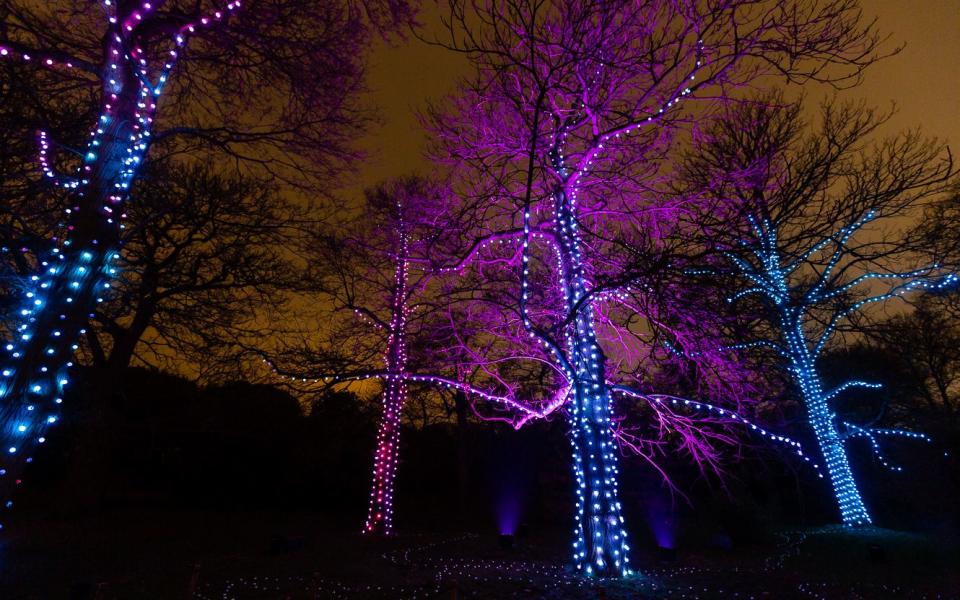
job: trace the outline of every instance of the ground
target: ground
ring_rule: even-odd
[[[875,528],[853,531],[828,527],[781,532],[767,543],[694,553],[637,548],[634,559],[641,573],[625,581],[588,581],[575,576],[564,565],[566,542],[561,535],[519,537],[512,548],[503,548],[497,535],[457,534],[400,534],[388,540],[372,540],[345,530],[342,524],[314,514],[295,513],[138,511],[114,511],[93,517],[64,519],[22,518],[1,549],[0,598],[7,600],[62,598],[83,599],[340,599],[533,599],[738,598],[813,599],[898,598],[960,598],[960,553],[955,540],[933,535],[924,536]]]

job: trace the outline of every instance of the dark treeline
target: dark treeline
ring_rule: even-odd
[[[362,521],[378,415],[378,397],[364,399],[346,390],[315,397],[304,410],[298,399],[272,386],[240,382],[202,388],[183,378],[139,367],[124,371],[120,388],[111,399],[96,396],[96,371],[85,371],[72,396],[63,431],[45,447],[28,473],[37,484],[25,491],[29,512],[67,520],[117,510],[294,510],[328,515],[343,530],[354,531]],[[497,531],[545,533],[564,529],[568,519],[570,475],[565,466],[565,426],[559,419],[520,430],[469,421],[462,430],[455,419],[445,419],[435,397],[414,396],[403,429],[397,501],[397,531]],[[770,530],[830,520],[833,508],[811,470],[760,444],[742,450],[740,461],[727,461],[722,483],[705,475],[681,456],[660,461],[683,496],[670,493],[659,474],[635,456],[625,462],[625,498],[635,522],[635,534],[644,546],[680,545],[688,548],[747,544],[769,537]],[[920,424],[938,437],[935,447],[893,447],[892,457],[906,472],[890,475],[862,448],[854,462],[880,519],[890,526],[923,531],[956,526],[958,515],[953,500],[960,482],[955,465],[960,445],[955,426],[929,412]],[[856,373],[902,383],[885,394],[852,394],[843,408],[855,414],[875,411],[882,406],[924,415],[922,396],[902,393],[911,386],[903,375],[910,367],[895,353],[864,345],[845,351],[844,362]],[[802,429],[798,407],[794,430]]]

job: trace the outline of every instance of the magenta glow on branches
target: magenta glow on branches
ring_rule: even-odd
[[[877,40],[869,28],[860,28],[856,3],[840,1],[816,6],[784,6],[782,2],[730,2],[717,5],[674,3],[515,2],[452,3],[449,46],[470,56],[477,68],[452,97],[428,116],[436,138],[436,158],[452,167],[463,213],[471,228],[462,253],[443,266],[474,272],[482,290],[476,300],[489,303],[489,330],[532,362],[548,365],[552,389],[569,389],[565,409],[570,422],[576,501],[572,558],[577,570],[587,576],[625,576],[631,572],[624,514],[618,491],[620,445],[629,447],[614,408],[612,389],[634,388],[638,397],[657,398],[647,388],[663,371],[659,340],[666,339],[703,350],[695,361],[713,370],[712,383],[696,382],[735,405],[750,401],[735,378],[717,374],[739,370],[734,353],[719,353],[720,317],[702,292],[698,295],[677,280],[693,249],[684,246],[687,216],[709,208],[698,198],[676,195],[668,184],[672,151],[690,131],[691,116],[706,120],[734,89],[772,72],[796,80],[854,81],[872,58]],[[826,63],[837,67],[833,75],[823,75]],[[683,109],[696,100],[696,112]]]

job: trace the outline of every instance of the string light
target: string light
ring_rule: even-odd
[[[774,442],[788,446],[796,455],[815,469],[819,477],[824,478],[819,465],[812,461],[811,457],[804,451],[800,443],[786,436],[774,433],[752,422],[734,411],[713,405],[705,402],[663,394],[643,394],[626,386],[620,385],[610,385],[611,390],[644,400],[662,409],[668,406],[675,408],[683,408],[698,411],[705,411],[746,426],[748,430]]]
[[[896,429],[874,428],[868,428],[859,426],[845,421],[844,425],[848,430],[845,435],[845,439],[852,439],[858,437],[863,437],[867,439],[875,456],[885,468],[897,472],[902,472],[903,468],[899,466],[891,464],[886,458],[881,449],[879,442],[877,438],[882,436],[901,437],[909,439],[920,440],[929,443],[933,442],[932,438],[922,433]]]
[[[504,597],[512,596],[557,598],[671,598],[684,599],[717,598],[753,598],[770,596],[770,585],[776,585],[779,594],[827,600],[833,598],[887,598],[906,597],[931,600],[944,597],[933,589],[907,588],[887,582],[838,580],[818,574],[808,577],[797,573],[795,561],[807,539],[822,537],[821,543],[845,538],[850,531],[836,526],[778,533],[778,542],[770,555],[755,559],[740,559],[736,567],[689,565],[650,566],[643,577],[619,581],[583,578],[554,562],[524,560],[520,558],[485,558],[471,557],[486,540],[475,535],[462,535],[415,543],[380,555],[384,562],[411,575],[404,582],[380,581],[379,577],[360,582],[325,577],[323,573],[285,575],[243,574],[231,577],[217,576],[199,578],[195,595],[198,600],[235,600],[266,597],[367,598],[390,598],[396,600],[425,600],[446,595],[453,597]],[[783,591],[792,589],[783,582],[791,582],[797,593]],[[504,590],[522,590],[512,594]]]
[[[102,0],[108,23],[103,67],[104,95],[102,110],[84,153],[75,178],[57,176],[49,157],[50,143],[47,132],[38,132],[39,164],[45,179],[74,192],[77,202],[65,211],[69,220],[67,238],[39,257],[41,271],[28,279],[15,342],[8,343],[0,383],[0,396],[5,404],[0,434],[8,461],[32,462],[31,450],[46,440],[46,430],[59,421],[59,409],[73,355],[78,348],[75,337],[87,333],[79,323],[92,315],[87,313],[92,306],[105,300],[102,296],[118,273],[111,263],[118,258],[116,233],[125,226],[120,221],[126,216],[121,209],[149,149],[158,100],[188,36],[200,26],[195,22],[184,25],[171,38],[172,47],[161,67],[152,66],[132,34],[154,6],[148,1],[142,2],[121,24],[117,8],[112,0]],[[78,68],[74,63],[22,49],[14,43],[0,44],[0,56],[35,62],[44,68]],[[12,462],[0,467],[0,482],[8,494],[22,479],[9,480]],[[99,224],[78,229],[76,223],[94,210]],[[227,13],[217,11],[212,18],[202,17],[198,23],[208,25],[221,21]],[[228,13],[240,8],[240,0],[231,1],[224,7]],[[10,499],[4,499],[6,509],[12,507]]]
[[[402,409],[406,399],[406,379],[387,376],[385,383],[382,402],[383,406],[377,437],[371,488],[367,517],[364,528],[364,532],[387,535],[392,532],[393,492],[398,462],[400,426]],[[406,371],[406,330],[408,313],[407,294],[407,273],[409,253],[407,232],[403,217],[404,208],[398,200],[397,205],[399,245],[397,254],[393,296],[391,300],[391,317],[384,361],[388,373],[402,373]]]
[[[875,431],[847,423],[848,434],[838,429],[837,416],[830,404],[841,392],[854,387],[879,388],[879,384],[855,380],[848,381],[828,392],[823,389],[817,361],[826,345],[840,323],[869,304],[895,299],[913,291],[941,289],[959,282],[955,273],[937,274],[938,265],[905,272],[863,274],[840,286],[831,282],[832,274],[845,256],[848,242],[855,233],[876,217],[876,211],[869,211],[850,225],[814,245],[794,260],[784,263],[779,245],[777,226],[766,219],[759,221],[752,216],[747,217],[755,239],[741,242],[742,253],[727,252],[726,256],[749,286],[728,298],[729,303],[757,294],[773,307],[776,317],[774,323],[782,339],[778,342],[766,340],[733,346],[743,348],[761,345],[773,347],[788,360],[789,370],[800,389],[807,411],[807,418],[817,440],[833,490],[843,524],[850,526],[870,525],[872,521],[861,495],[848,460],[845,440],[860,436],[869,440],[875,453],[886,467],[890,465],[880,452]],[[861,284],[889,280],[892,286],[885,292],[866,297],[847,306],[835,309],[819,337],[809,331],[806,318],[812,308],[830,303]],[[789,276],[828,248],[831,244],[835,246],[814,284],[804,292]],[[907,437],[928,440],[923,434],[900,432]]]
[[[568,412],[571,428],[572,461],[577,488],[573,550],[573,561],[577,570],[587,576],[627,576],[631,574],[629,551],[618,487],[619,476],[618,447],[612,427],[613,417],[612,397],[606,375],[606,358],[597,338],[594,321],[595,303],[603,300],[589,294],[578,224],[577,206],[579,189],[595,161],[599,160],[613,142],[658,120],[693,90],[685,82],[657,111],[601,135],[584,150],[574,170],[567,166],[565,146],[569,129],[577,120],[576,114],[563,122],[555,134],[548,156],[554,172],[561,182],[553,192],[553,213],[558,254],[560,289],[570,323],[565,329],[563,348],[534,326],[527,309],[529,293],[529,272],[530,206],[524,206],[523,220],[524,238],[521,269],[520,311],[524,326],[531,337],[539,339],[555,357],[570,386],[572,399]],[[689,77],[692,82],[702,64],[703,42],[698,39],[695,49],[695,65]],[[590,87],[599,79],[601,69],[600,65],[585,86]]]

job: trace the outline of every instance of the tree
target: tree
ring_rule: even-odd
[[[223,379],[227,370],[237,372],[234,362],[239,340],[268,336],[269,326],[263,308],[275,313],[287,303],[287,293],[300,287],[303,276],[292,258],[308,226],[309,210],[284,200],[274,185],[248,176],[215,173],[210,167],[165,161],[151,164],[135,188],[137,202],[129,206],[127,224],[121,235],[124,251],[116,263],[119,272],[110,295],[97,309],[86,338],[92,366],[107,369],[109,378],[118,376],[138,354],[140,363],[181,368],[187,360],[209,379]]]
[[[306,0],[187,1],[91,0],[58,4],[3,0],[0,57],[32,64],[45,72],[33,96],[49,95],[49,111],[64,101],[57,93],[66,89],[100,111],[72,177],[58,174],[77,162],[66,154],[54,152],[59,144],[55,133],[41,132],[39,167],[51,185],[62,189],[67,200],[64,221],[67,236],[56,236],[52,250],[44,250],[36,258],[40,272],[30,277],[20,324],[15,327],[5,364],[0,437],[4,450],[0,470],[0,497],[9,498],[35,445],[44,441],[47,429],[58,420],[58,407],[78,337],[115,276],[125,203],[144,163],[160,152],[171,154],[216,150],[220,158],[308,188],[339,175],[350,155],[349,140],[364,120],[354,101],[362,73],[361,50],[371,30],[404,22],[410,17],[406,3],[317,3]]]
[[[302,287],[307,299],[301,303],[315,308],[313,316],[298,321],[328,323],[323,332],[296,332],[305,339],[269,353],[267,360],[278,374],[306,383],[327,386],[375,378],[382,381],[382,406],[375,449],[370,498],[364,532],[379,535],[392,534],[393,495],[399,459],[401,419],[408,397],[410,384],[482,394],[487,401],[514,402],[509,396],[499,396],[466,383],[464,363],[451,352],[451,330],[446,324],[451,317],[449,297],[457,292],[449,281],[444,281],[431,262],[431,255],[452,237],[442,187],[416,176],[389,181],[367,191],[362,205],[349,217],[324,225],[311,245],[310,270]]]
[[[873,328],[870,336],[882,348],[899,357],[912,374],[918,379],[920,384],[911,390],[914,401],[918,400],[922,411],[928,413],[930,422],[939,423],[955,421],[960,415],[960,396],[957,391],[957,383],[960,379],[960,324],[951,309],[951,298],[928,295],[916,302],[912,312],[895,316]],[[910,408],[902,400],[896,408],[905,411]],[[946,293],[955,292],[955,289],[947,289]]]
[[[677,311],[678,287],[668,275],[684,262],[680,215],[697,209],[696,198],[674,198],[663,185],[671,154],[693,118],[706,119],[741,85],[754,84],[760,76],[777,75],[796,82],[826,81],[835,85],[853,84],[876,55],[878,39],[871,25],[860,26],[858,4],[845,0],[825,2],[724,2],[718,3],[537,1],[453,2],[449,4],[447,46],[468,56],[476,68],[449,102],[433,110],[429,119],[437,141],[436,156],[453,167],[465,217],[472,219],[473,250],[452,263],[455,268],[512,269],[512,289],[501,288],[495,296],[503,329],[517,333],[508,339],[534,341],[521,354],[548,367],[569,415],[577,500],[572,561],[587,576],[622,576],[630,573],[629,547],[620,498],[613,393],[632,394],[659,408],[668,399],[643,391],[656,369],[651,357],[659,345],[648,339],[678,339],[707,349],[711,321],[697,322],[693,308]],[[505,250],[485,256],[475,250],[493,243]],[[704,352],[698,360],[724,364],[717,352]]]
[[[918,223],[911,236],[912,241],[917,247],[928,251],[932,249],[940,262],[954,269],[960,269],[960,187],[954,187],[944,198],[930,206]],[[956,306],[951,306],[952,311],[957,312]]]
[[[895,229],[896,218],[905,216],[945,191],[956,174],[946,146],[912,131],[868,147],[867,139],[887,117],[857,104],[824,104],[818,130],[804,136],[800,104],[786,105],[777,94],[731,108],[726,118],[718,122],[690,154],[682,174],[699,193],[740,207],[742,227],[723,236],[719,222],[711,234],[717,254],[727,260],[729,268],[715,262],[701,274],[728,276],[729,301],[764,317],[755,326],[756,337],[741,344],[778,353],[804,400],[807,420],[815,436],[845,525],[864,525],[872,522],[848,460],[845,443],[850,438],[895,435],[922,438],[922,434],[886,429],[872,429],[838,419],[835,407],[839,395],[855,387],[879,387],[867,381],[850,380],[826,390],[818,361],[838,334],[861,331],[867,308],[920,291],[948,288],[959,280],[956,274],[937,265],[919,266],[922,257],[911,251],[903,232]]]

